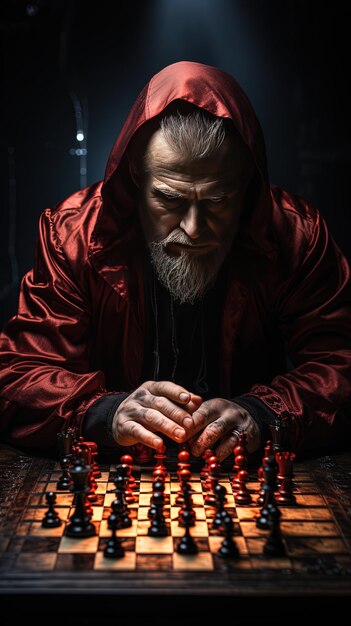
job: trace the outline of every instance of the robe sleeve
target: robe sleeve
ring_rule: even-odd
[[[333,239],[322,216],[317,212],[308,248],[298,269],[276,291],[275,310],[278,327],[285,341],[286,351],[294,367],[286,374],[276,376],[269,385],[257,383],[242,398],[256,397],[279,417],[290,421],[293,445],[300,450],[328,449],[341,444],[351,433],[351,310],[350,267],[345,257]]]
[[[55,230],[51,212],[48,208],[41,216],[34,268],[25,275],[21,285],[17,315],[9,320],[1,336],[0,353],[0,438],[6,443],[47,451],[56,449],[56,433],[70,426],[77,427],[80,434],[85,411],[98,399],[109,394],[105,387],[105,377],[102,371],[90,371],[89,358],[91,339],[91,320],[89,296],[83,292],[74,278]]]

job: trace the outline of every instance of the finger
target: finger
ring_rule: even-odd
[[[191,398],[189,402],[185,405],[185,409],[191,414],[192,414],[200,407],[203,402],[203,401],[202,397],[191,394]]]
[[[164,396],[156,396],[149,392],[139,403],[144,407],[151,408],[168,418],[179,425],[180,425],[193,427],[193,422],[190,417],[189,413],[186,409],[181,407]]]
[[[149,427],[153,430],[161,433],[180,443],[186,439],[187,434],[185,430],[172,420],[163,415],[158,411],[151,408],[142,408],[139,409],[138,416],[138,422],[142,424],[147,428]]]
[[[170,381],[147,381],[144,385],[153,395],[160,396],[165,396],[170,399],[178,403],[184,404],[188,403],[191,398],[190,392],[183,387],[174,383]]]
[[[197,433],[203,430],[211,421],[215,421],[219,417],[217,413],[213,412],[210,412],[208,406],[207,402],[203,402],[200,406],[200,408],[193,412],[191,418],[193,423],[192,426],[192,435]]]
[[[204,429],[195,440],[192,446],[191,450],[194,456],[201,456],[207,448],[212,449],[214,448],[216,443],[219,441],[228,430],[228,421],[223,417],[219,417],[221,418],[216,419],[208,425]]]
[[[227,458],[231,454],[238,443],[240,437],[234,432],[227,434],[219,444],[215,450],[215,454],[220,462]]]
[[[141,424],[135,421],[129,421],[124,424],[123,431],[123,438],[122,436],[121,441],[124,439],[133,440],[133,443],[141,443],[145,445],[155,449],[159,449],[164,443],[161,437],[152,432],[147,429]],[[132,445],[130,442],[128,445]],[[118,438],[117,441],[118,444]]]

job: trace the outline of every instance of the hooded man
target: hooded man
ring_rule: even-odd
[[[233,78],[216,68],[193,62],[181,62],[168,66],[154,76],[139,95],[113,147],[103,181],[82,190],[42,214],[34,267],[22,280],[18,314],[8,322],[1,340],[1,438],[7,443],[50,451],[56,448],[56,434],[69,426],[105,447],[129,446],[142,463],[166,442],[187,443],[197,457],[210,447],[221,460],[230,454],[242,429],[247,433],[249,451],[254,452],[267,441],[269,424],[276,418],[289,423],[294,449],[312,450],[341,443],[351,430],[351,345],[350,268],[317,209],[304,200],[269,184],[262,131],[249,101]]]

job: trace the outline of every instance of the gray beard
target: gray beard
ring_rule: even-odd
[[[228,242],[213,252],[206,255],[194,256],[183,250],[179,256],[170,256],[165,249],[165,244],[171,241],[182,243],[189,245],[189,240],[182,232],[174,232],[165,239],[159,242],[149,242],[149,246],[151,257],[151,261],[153,265],[157,276],[159,280],[170,293],[173,298],[181,303],[192,303],[201,298],[209,287],[213,284],[229,248]]]

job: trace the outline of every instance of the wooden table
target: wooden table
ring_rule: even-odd
[[[340,548],[327,547],[327,553],[315,551],[294,555],[292,567],[283,560],[280,565],[274,562],[274,567],[252,558],[246,560],[257,565],[231,567],[224,563],[219,571],[168,571],[164,569],[121,571],[89,569],[76,560],[76,566],[52,568],[46,565],[41,569],[24,547],[29,540],[30,527],[24,520],[29,504],[33,505],[33,494],[40,494],[54,467],[55,460],[33,455],[2,445],[0,449],[0,585],[1,600],[18,611],[23,599],[27,610],[36,610],[41,602],[50,601],[55,616],[64,616],[79,606],[78,616],[82,614],[84,604],[87,616],[99,615],[103,605],[105,616],[116,614],[154,617],[153,625],[166,614],[167,620],[184,618],[184,614],[193,616],[208,606],[239,610],[258,617],[279,604],[290,616],[299,615],[302,603],[307,603],[309,607],[332,607],[335,611],[351,594],[351,454],[346,452],[307,459],[295,464],[295,477],[308,476],[315,486],[324,504],[318,508],[319,514],[324,516],[323,510],[329,514],[335,537],[330,540]],[[294,533],[299,524],[299,515],[288,513],[290,526]],[[314,538],[309,537],[309,547],[318,539],[319,531]],[[300,551],[304,539],[299,537]],[[54,553],[55,545],[47,550]],[[184,608],[185,600],[189,608]],[[308,509],[305,505],[304,516]]]

